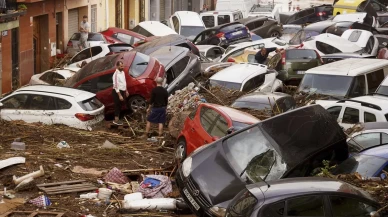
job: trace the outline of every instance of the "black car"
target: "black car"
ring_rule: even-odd
[[[194,81],[194,78],[201,74],[201,66],[200,59],[196,55],[191,53],[187,48],[175,46],[166,46],[160,48],[149,55],[151,57],[153,57],[159,60],[165,68],[167,79],[166,83],[169,94],[173,94],[177,90],[179,90],[185,87],[190,83]]]
[[[326,20],[331,16],[333,15],[333,6],[331,5],[319,5],[321,6],[317,6],[305,9],[297,12],[289,17],[283,24],[304,24],[313,23],[321,21]]]
[[[238,22],[235,22],[221,25],[211,28],[205,30],[197,36],[193,41],[194,44],[201,45],[217,45],[226,48],[231,44],[235,44],[243,42],[247,42],[251,41],[251,36],[248,28],[244,25]]]
[[[152,40],[148,42],[142,44],[134,48],[133,50],[136,51],[143,53],[148,55],[155,51],[164,46],[178,46],[187,48],[196,55],[199,56],[199,51],[197,47],[189,40],[185,37],[177,34],[171,34],[169,35],[160,37],[156,37]]]
[[[276,20],[267,17],[261,16],[263,17],[249,17],[236,21],[246,26],[249,30],[257,35],[261,36],[263,38],[275,37],[279,37],[281,35],[282,29],[281,27]]]
[[[225,217],[272,217],[295,216],[331,216],[335,217],[344,216],[365,216],[363,217],[373,216],[382,206],[376,201],[366,192],[344,182],[332,179],[315,177],[313,178],[295,178],[248,185],[233,199],[228,208]]]
[[[329,160],[334,163],[341,162],[349,156],[345,135],[335,119],[319,104],[296,109],[265,120],[256,124],[252,125],[198,149],[184,160],[176,175],[176,180],[181,194],[186,202],[197,216],[222,216],[233,197],[248,184],[285,178],[310,176],[313,171],[322,166],[322,160]]]

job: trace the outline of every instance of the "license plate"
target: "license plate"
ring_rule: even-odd
[[[238,31],[231,34],[231,35],[235,36],[236,35],[242,34],[242,31]]]
[[[188,199],[189,201],[197,211],[198,209],[199,211],[200,207],[193,198],[190,194],[186,188],[184,188],[183,191],[185,195]]]
[[[305,74],[305,71],[297,71],[297,74]]]

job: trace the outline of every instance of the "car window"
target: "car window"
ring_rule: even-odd
[[[255,206],[256,205],[258,201],[256,197],[246,189],[244,189],[244,190],[237,194],[235,198],[230,204],[230,207],[226,216],[231,217],[251,216],[251,214],[254,210]]]
[[[239,28],[244,27],[246,27],[242,24],[231,24],[233,25],[228,25],[220,29],[220,31],[225,33],[226,32],[234,31]]]
[[[218,21],[218,25],[220,25],[232,22],[230,20],[230,16],[228,15],[218,15],[217,17]]]
[[[288,200],[287,201],[287,216],[310,216],[308,217],[317,216],[325,216],[325,212],[324,208],[323,197],[321,196],[304,196],[306,197],[301,197]]]
[[[175,16],[172,17],[172,18],[174,30],[178,33],[179,33],[179,21],[177,17]]]
[[[205,131],[206,131],[210,134],[212,132],[210,131],[216,120],[219,114],[214,110],[210,108],[206,107],[202,107],[200,113],[200,119],[201,125]]]
[[[70,109],[72,106],[72,104],[66,100],[64,99],[59,98],[55,98],[57,107],[57,110],[63,110]]]
[[[364,51],[367,53],[371,53],[373,50],[374,45],[375,41],[374,40],[374,36],[370,36],[370,38],[368,40]]]
[[[30,95],[29,98],[29,109],[32,110],[54,110],[56,109],[53,97],[41,95]]]
[[[270,204],[268,205],[263,209],[262,213],[259,214],[258,217],[283,217],[284,213],[285,206],[285,202],[280,202],[278,203]]]
[[[28,95],[26,94],[17,94],[12,96],[2,101],[3,106],[2,109],[27,109],[27,104],[26,104],[28,97]]]
[[[349,37],[348,40],[352,42],[357,42],[359,39],[362,33],[362,31],[353,31]]]
[[[80,37],[80,33],[74,33],[70,39],[72,41],[79,41]]]
[[[297,19],[303,18],[310,15],[314,13],[314,9],[305,9],[307,10],[303,10],[297,13],[296,18]]]
[[[215,17],[213,16],[204,16],[203,15],[202,20],[207,28],[214,27],[215,25]]]
[[[316,46],[319,51],[325,54],[342,53],[340,50],[330,45],[323,42],[317,41],[316,42]]]
[[[116,38],[121,41],[125,43],[133,45],[134,44],[139,41],[141,40],[137,38],[130,35],[125,34],[121,33],[118,33],[114,35],[115,37]]]
[[[342,121],[343,123],[356,124],[360,122],[359,117],[359,111],[360,110],[348,107],[345,110]]]
[[[242,91],[250,91],[256,88],[257,88],[263,84],[265,79],[265,74],[262,74],[258,75],[252,78],[245,83],[243,87]]]
[[[150,59],[151,58],[147,55],[143,54],[139,52],[136,52],[136,55],[133,61],[129,70],[129,74],[133,77],[135,78],[138,77],[143,74],[146,70],[148,66],[148,63]]]
[[[388,44],[388,38],[386,37],[377,37],[379,45],[382,46],[386,47],[383,45],[384,42]]]
[[[380,140],[381,136],[381,133],[364,133],[366,134],[361,134],[354,137],[349,142],[353,143],[353,144],[355,143],[362,146],[364,149],[367,148],[379,145],[381,144]]]
[[[86,81],[80,85],[79,84],[78,89],[84,90],[89,92],[96,93],[102,90],[104,90],[113,86],[113,74],[105,74]]]
[[[251,23],[246,24],[246,26],[249,30],[253,31],[251,30],[255,29],[255,25],[253,22]]]
[[[115,44],[110,46],[109,47],[110,52],[115,53],[130,51],[133,48],[128,45],[119,44]]]
[[[354,216],[370,216],[370,213],[378,210],[378,208],[372,205],[366,203],[355,198],[336,196],[329,196],[332,208],[332,215],[337,217]]]
[[[86,49],[82,51],[75,55],[69,62],[69,64],[70,64],[82,61],[86,59],[91,58],[91,55],[92,53],[90,49]],[[103,50],[100,47],[101,51]],[[93,50],[93,47],[92,48]]]
[[[384,79],[385,78],[384,71],[385,70],[381,69],[380,70],[372,72],[368,74],[367,75],[368,89],[368,93],[374,93],[379,86],[380,84]]]
[[[88,39],[86,40],[91,41],[105,41],[104,36],[103,38],[102,34],[96,33],[89,33],[88,35]]]
[[[104,106],[97,98],[94,97],[80,102],[78,102],[78,106],[79,104],[81,108],[86,111],[93,111],[99,109]]]
[[[57,79],[58,80],[62,80],[65,79],[63,76],[55,72],[49,71],[51,72],[47,72],[40,77],[39,79],[47,83],[52,85],[56,84]]]
[[[330,113],[328,114],[330,114],[334,117],[332,118],[335,118],[335,120],[337,120],[339,116],[342,109],[342,106],[333,106],[335,107],[331,107],[326,110]]]
[[[365,123],[370,122],[376,122],[376,116],[374,114],[366,112],[364,112],[364,121]]]
[[[349,95],[351,97],[363,96],[366,95],[366,86],[365,77],[364,75],[360,75],[356,77],[355,76],[354,82],[353,80],[352,86],[350,90]]]
[[[136,27],[132,29],[132,31],[140,34],[146,37],[148,37],[155,36],[149,32],[145,29],[143,28],[139,25],[136,26]]]
[[[206,32],[203,32],[197,36],[193,41],[194,44],[196,44],[202,41],[204,37],[205,33]]]
[[[255,28],[259,28],[264,24],[264,20],[259,20],[261,21],[256,21],[254,22]]]
[[[315,50],[305,49],[289,49],[291,50],[286,50],[286,60],[295,59],[317,59],[317,52],[316,54]]]
[[[183,58],[177,62],[177,63],[172,66],[174,73],[175,78],[179,76],[186,68],[189,62],[190,58],[191,57],[187,56]]]
[[[219,115],[215,124],[212,128],[211,131],[210,135],[215,137],[219,137],[219,138],[223,137],[227,134],[228,126],[227,120],[221,115]]]
[[[196,114],[198,109],[194,109],[188,116],[191,120],[194,120]]]

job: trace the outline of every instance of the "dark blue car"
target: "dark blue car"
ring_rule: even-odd
[[[211,28],[205,30],[198,35],[196,37],[193,41],[194,44],[199,45],[217,45],[226,48],[230,45],[238,43],[251,41],[251,35],[249,29],[243,24],[236,22],[226,24],[221,25]]]
[[[367,178],[376,177],[381,177],[383,180],[387,177],[384,171],[388,172],[388,145],[382,145],[363,150],[360,153],[354,154],[346,160],[337,166],[331,173],[335,175],[340,174],[348,174],[357,172],[363,177]]]

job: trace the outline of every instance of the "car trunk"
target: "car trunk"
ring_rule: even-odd
[[[248,31],[246,27],[241,25],[231,25],[233,26],[228,26],[221,29],[221,32],[223,32],[225,37],[229,43],[241,39],[250,37],[249,36]]]
[[[287,75],[287,79],[285,80],[296,79],[301,79],[307,70],[318,66],[321,65],[320,61],[321,61],[319,56],[314,50],[304,49],[291,49],[293,50],[288,50],[287,49],[286,54],[283,55],[282,61],[283,69],[286,71]]]

